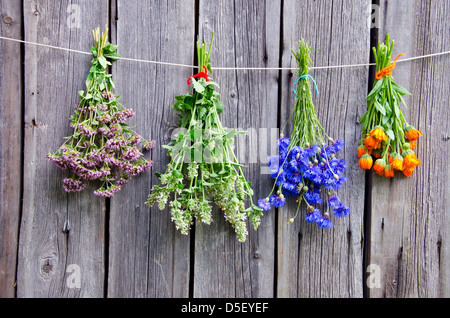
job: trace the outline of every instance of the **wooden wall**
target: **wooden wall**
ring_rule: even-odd
[[[346,145],[342,155],[346,160],[348,181],[338,194],[353,210],[348,218],[336,221],[332,230],[323,230],[307,224],[300,216],[293,225],[287,223],[297,210],[294,202],[279,210],[266,213],[258,231],[251,229],[246,243],[238,242],[232,229],[218,211],[214,211],[214,222],[208,226],[197,223],[188,237],[176,232],[168,211],[144,205],[152,186],[159,183],[154,173],[164,171],[169,159],[161,146],[169,142],[177,121],[171,107],[175,96],[187,93],[186,79],[194,73],[194,69],[121,60],[114,63],[111,70],[121,102],[138,114],[130,122],[140,134],[156,139],[157,145],[150,155],[155,164],[150,172],[133,180],[111,200],[92,196],[93,185],[81,193],[67,195],[60,185],[66,174],[46,161],[46,154],[57,149],[71,130],[68,123],[90,67],[91,56],[0,39],[0,297],[65,297],[226,298],[411,297],[450,297],[449,264],[449,203],[450,187],[448,77],[450,59],[448,55],[399,63],[393,74],[397,82],[414,94],[407,99],[408,109],[402,109],[408,121],[424,132],[417,149],[423,164],[411,178],[385,179],[359,169],[356,151],[361,129],[358,119],[366,110],[365,99],[373,79],[373,70],[369,66],[311,70],[321,93],[313,99],[322,124],[332,137],[345,140]],[[450,0],[376,0],[372,12],[371,1],[283,0],[188,1],[92,0],[0,0],[0,35],[7,37],[88,52],[92,44],[92,29],[109,25],[111,42],[119,45],[118,53],[123,57],[193,65],[196,41],[209,41],[213,31],[212,67],[297,67],[291,52],[302,37],[315,49],[312,56],[314,66],[361,64],[370,63],[372,45],[389,32],[396,43],[395,52],[411,57],[450,50]],[[297,72],[288,70],[215,70],[211,76],[219,85],[225,109],[221,117],[224,126],[247,130],[250,134],[238,137],[237,148],[239,159],[248,165],[244,171],[253,185],[256,201],[270,193],[272,182],[264,172],[268,155],[274,154],[278,128],[285,123],[294,102],[292,87]],[[70,213],[71,230],[67,235],[62,230],[66,212]],[[71,286],[72,276],[80,272],[81,286]]]

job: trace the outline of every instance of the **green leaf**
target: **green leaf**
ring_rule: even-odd
[[[367,101],[371,100],[381,89],[382,86],[384,82],[384,77],[383,79],[378,81],[375,85],[374,87],[367,97],[366,100]]]
[[[386,109],[386,113],[389,114],[393,113],[392,112],[392,110],[388,102],[386,100],[384,103],[384,108]]]
[[[89,74],[86,80],[86,86],[88,91],[89,91],[91,87],[90,87],[92,83],[93,77],[93,73],[89,73]]]
[[[199,118],[203,118],[206,113],[207,113],[207,109],[204,107],[203,106],[200,110],[199,114]]]
[[[109,54],[104,54],[104,56],[111,60],[115,61],[120,59],[122,57],[119,54],[115,53],[111,53]]]
[[[104,56],[100,56],[99,58],[98,56],[98,60],[101,65],[103,68],[107,68],[108,64],[110,64],[106,59]]]
[[[397,101],[395,102],[394,103],[394,111],[396,118],[400,120],[400,115],[401,111],[398,103]]]
[[[78,96],[79,94],[80,98],[84,98],[84,96],[85,92],[83,90],[79,90],[81,91],[78,91]]]
[[[384,107],[380,104],[376,98],[374,100],[374,104],[377,110],[384,116],[386,115],[386,111],[385,107]]]
[[[391,84],[392,88],[398,93],[403,96],[404,95],[411,95],[409,96],[413,95],[407,90],[403,87],[399,85],[392,81]]]
[[[233,129],[233,130],[229,132],[226,136],[226,138],[230,139],[234,137],[235,135],[242,134],[246,134],[246,132],[242,132],[238,131],[235,129]]]
[[[173,170],[173,172],[172,172],[174,176],[178,179],[183,179],[183,176],[181,172],[177,170]]]
[[[218,114],[222,113],[224,109],[224,105],[223,104],[221,101],[217,100],[215,103],[217,112]]]
[[[172,150],[173,148],[173,146],[166,145],[162,145],[161,147],[168,150]]]
[[[194,89],[199,93],[201,94],[205,91],[205,87],[198,82],[194,79],[192,79]]]
[[[90,50],[90,52],[94,55],[92,56],[97,57],[98,54],[97,49],[95,46],[92,46]]]
[[[110,43],[107,43],[104,48],[103,51],[105,53],[113,53],[117,50],[118,46],[119,45],[114,45]]]
[[[386,131],[387,136],[392,140],[395,140],[395,135],[393,131],[391,130],[393,129],[390,129]]]

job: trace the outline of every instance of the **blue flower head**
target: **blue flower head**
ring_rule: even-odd
[[[321,204],[322,202],[321,196],[320,189],[313,189],[315,190],[310,190],[304,194],[304,196],[306,200],[310,205]]]
[[[279,153],[282,154],[286,154],[288,148],[290,143],[290,139],[286,137],[283,137],[279,139],[278,142]]]
[[[286,200],[284,196],[282,195],[272,195],[269,200],[270,204],[274,206],[276,208],[280,208],[284,206],[286,202]]]
[[[316,222],[319,227],[323,229],[327,229],[332,228],[333,225],[331,220],[326,216],[324,216],[317,219]]]
[[[348,216],[350,213],[350,208],[349,208],[345,205],[341,203],[341,204],[333,209],[333,215],[339,218],[343,218]]]
[[[311,223],[315,222],[319,219],[322,218],[320,210],[316,209],[314,211],[310,212],[309,212],[305,215],[305,219],[307,223]]]
[[[269,200],[265,199],[262,199],[258,201],[258,206],[265,211],[269,211],[271,208],[271,206]]]

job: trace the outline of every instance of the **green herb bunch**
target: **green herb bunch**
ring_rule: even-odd
[[[187,95],[176,96],[176,103],[172,107],[180,118],[179,127],[172,140],[168,145],[162,146],[167,150],[171,160],[164,174],[157,173],[161,183],[153,188],[146,203],[152,207],[157,202],[160,209],[164,209],[168,201],[172,220],[177,228],[182,234],[187,235],[195,218],[201,222],[209,225],[212,221],[212,211],[213,201],[223,212],[225,218],[233,227],[240,242],[245,242],[248,233],[246,221],[247,217],[257,230],[263,210],[253,204],[251,184],[246,179],[242,171],[242,166],[238,161],[233,150],[235,135],[242,133],[235,130],[227,132],[222,126],[219,115],[223,110],[223,104],[220,100],[220,95],[216,90],[218,84],[209,79],[208,70],[211,74],[210,56],[212,39],[208,51],[204,42],[201,46],[197,43],[198,62],[199,70],[205,70],[187,80],[192,86]],[[246,200],[250,200],[250,206],[246,208]]]

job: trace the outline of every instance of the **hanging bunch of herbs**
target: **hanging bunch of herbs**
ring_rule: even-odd
[[[75,130],[71,136],[65,137],[66,141],[55,153],[48,153],[47,159],[62,169],[70,171],[71,176],[64,179],[63,186],[66,192],[80,192],[86,187],[86,181],[100,180],[101,186],[93,194],[105,197],[111,197],[127,183],[132,176],[136,176],[150,169],[152,161],[144,158],[138,145],[142,143],[144,149],[148,150],[154,147],[154,141],[146,141],[124,122],[135,115],[134,111],[123,106],[113,92],[115,87],[111,75],[107,73],[107,68],[111,65],[111,61],[119,60],[120,56],[116,52],[117,46],[107,42],[107,28],[102,36],[98,28],[93,31],[95,45],[90,50],[93,56],[92,65],[86,81],[86,91],[79,91],[80,101],[75,107],[74,113],[71,117],[71,127]]]
[[[423,133],[407,123],[400,106],[402,104],[406,105],[403,96],[412,94],[395,82],[392,75],[392,71],[395,66],[400,53],[392,64],[391,58],[395,42],[389,42],[389,33],[386,37],[386,43],[378,42],[378,47],[373,49],[377,67],[376,81],[372,90],[367,97],[367,112],[361,117],[362,131],[358,152],[360,168],[366,170],[373,169],[377,174],[390,178],[394,177],[394,171],[400,171],[408,178],[414,173],[415,168],[421,164],[414,151],[417,140]]]
[[[199,73],[189,78],[188,83],[191,87],[188,94],[176,97],[176,102],[172,107],[180,118],[179,127],[172,140],[168,145],[162,146],[167,150],[171,160],[165,172],[157,175],[161,184],[154,186],[146,204],[152,206],[157,202],[160,209],[164,209],[168,201],[172,220],[179,231],[183,234],[187,235],[195,219],[209,225],[212,221],[213,202],[222,210],[225,218],[234,228],[239,241],[244,242],[248,233],[246,220],[249,220],[257,230],[263,211],[253,203],[252,198],[253,192],[251,183],[246,180],[242,170],[242,166],[238,161],[234,152],[234,135],[242,133],[235,130],[226,131],[222,125],[219,115],[223,110],[223,104],[220,100],[220,94],[216,91],[218,84],[212,81],[207,72],[211,73],[210,57],[212,41],[212,37],[208,51],[205,43],[197,45]],[[248,208],[245,201],[249,201]]]
[[[346,170],[346,163],[344,159],[338,159],[337,156],[344,147],[344,141],[329,137],[318,118],[315,106],[312,99],[309,81],[316,81],[308,74],[309,68],[312,64],[311,55],[311,49],[306,41],[300,40],[298,50],[292,52],[298,63],[298,73],[299,77],[294,86],[296,98],[294,106],[289,119],[293,117],[293,130],[289,138],[283,135],[283,131],[277,142],[279,154],[270,158],[269,165],[271,172],[271,177],[275,180],[272,190],[266,198],[258,201],[258,205],[265,211],[275,208],[282,208],[287,203],[287,198],[292,197],[296,199],[297,207],[296,213],[288,222],[293,223],[300,211],[303,201],[307,208],[304,218],[309,223],[315,223],[319,228],[328,229],[333,226],[331,215],[337,218],[347,217],[351,209],[345,205],[336,193],[348,179],[344,174]],[[325,203],[324,212],[315,206]]]

